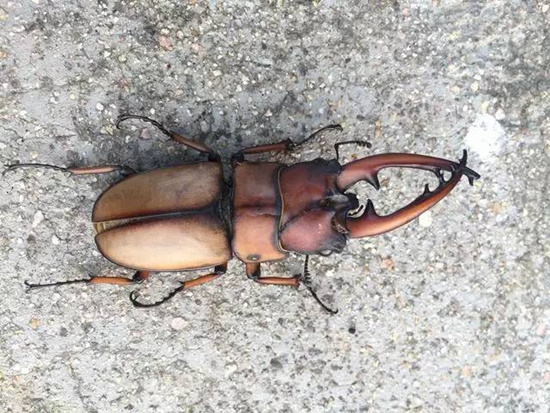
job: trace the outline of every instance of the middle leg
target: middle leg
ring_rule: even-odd
[[[201,276],[191,280],[182,282],[179,287],[175,289],[162,299],[158,301],[151,303],[143,303],[138,301],[139,294],[135,291],[131,292],[130,296],[130,300],[135,307],[144,308],[158,306],[171,299],[178,293],[184,290],[204,284],[212,281],[218,278],[222,275],[227,271],[227,263],[220,265],[215,267],[213,273]]]
[[[316,137],[325,130],[334,130],[342,131],[341,125],[336,124],[332,125],[329,125],[322,128],[313,133],[303,140],[295,144],[290,138],[276,143],[259,145],[242,149],[240,150],[232,156],[232,162],[243,162],[245,154],[246,155],[280,151],[293,150],[308,142]]]

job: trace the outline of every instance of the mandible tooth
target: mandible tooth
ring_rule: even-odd
[[[368,215],[372,215],[377,216],[377,214],[374,208],[374,206],[373,202],[369,199],[368,200],[365,208],[365,212],[364,213]]]
[[[429,184],[425,184],[423,195],[426,195],[430,193]]]
[[[370,184],[377,190],[381,189],[380,188],[380,183],[378,177],[378,176],[376,173],[371,176],[367,177],[366,181]]]

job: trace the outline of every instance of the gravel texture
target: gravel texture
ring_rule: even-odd
[[[0,178],[0,410],[4,412],[517,412],[548,412],[550,408],[549,144],[550,128],[550,2],[546,0],[427,0],[226,2],[222,1],[4,1],[0,2],[0,155],[2,163],[39,162],[69,165],[124,163],[141,171],[201,158],[195,153],[169,141],[151,127],[132,121],[117,131],[113,120],[124,111],[151,116],[227,155],[244,146],[303,137],[329,123],[341,123],[345,131],[327,133],[298,152],[272,157],[287,162],[334,156],[332,145],[339,140],[369,139],[374,148],[345,148],[344,159],[391,151],[412,152],[457,159],[464,147],[470,150],[470,165],[483,176],[471,189],[465,180],[444,200],[423,217],[387,235],[350,242],[342,255],[312,257],[311,266],[321,297],[341,311],[333,317],[322,312],[306,291],[256,285],[245,278],[242,264],[232,260],[227,275],[215,282],[181,294],[163,306],[149,310],[133,309],[127,295],[135,288],[155,300],[192,274],[162,274],[137,287],[76,285],[25,292],[23,281],[69,280],[93,274],[126,275],[130,273],[109,263],[96,251],[89,217],[95,198],[119,177],[112,175],[73,177],[52,170],[20,169]],[[417,196],[430,175],[412,171],[389,171],[382,174],[382,191],[357,186],[362,200],[370,195],[379,211],[389,212]],[[301,257],[265,267],[265,274],[293,274],[301,269]]]

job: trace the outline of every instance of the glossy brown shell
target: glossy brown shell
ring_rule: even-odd
[[[174,271],[210,267],[226,263],[231,257],[229,241],[220,213],[223,179],[221,165],[216,162],[202,162],[155,170],[133,175],[113,185],[100,196],[94,207],[92,219],[97,232],[96,241],[98,248],[105,257],[115,263],[132,269],[156,271]]]
[[[346,243],[345,227],[343,218],[349,207],[348,201],[336,185],[336,180],[341,168],[337,161],[329,161],[320,159],[309,162],[300,163],[284,168],[280,174],[280,188],[283,208],[279,232],[281,245],[286,250],[309,254],[332,251],[341,251]]]
[[[262,262],[279,260],[286,257],[286,253],[280,248],[278,231],[281,214],[281,203],[278,182],[278,174],[283,165],[276,163],[257,163],[243,162],[236,165],[234,171],[233,220],[233,233],[232,246],[235,254],[242,262]]]
[[[222,172],[221,165],[216,162],[200,162],[159,169],[132,175],[112,186],[100,196],[94,207],[92,218],[94,223],[139,217],[151,216],[188,211],[194,211],[208,206],[220,199],[221,194]]]

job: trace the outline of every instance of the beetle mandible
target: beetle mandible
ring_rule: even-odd
[[[23,167],[44,167],[76,175],[108,173],[118,171],[124,177],[99,195],[93,209],[92,220],[96,232],[95,241],[101,254],[113,263],[136,271],[132,278],[93,276],[89,278],[43,284],[24,283],[30,288],[76,283],[102,283],[128,285],[142,282],[154,272],[174,272],[213,268],[213,272],[184,282],[160,301],[148,303],[140,302],[135,291],[130,294],[130,300],[136,307],[152,307],[167,301],[183,290],[215,280],[225,273],[228,261],[234,256],[244,263],[247,276],[257,283],[298,287],[304,285],[320,305],[331,314],[336,312],[321,301],[312,287],[307,258],[312,254],[328,255],[333,252],[341,252],[349,238],[359,238],[386,233],[409,222],[443,199],[465,175],[471,184],[481,176],[466,166],[467,156],[466,150],[459,162],[415,154],[391,153],[370,156],[342,165],[338,162],[338,147],[346,144],[371,145],[363,141],[346,141],[335,144],[336,158],[331,160],[320,159],[289,165],[276,162],[251,162],[246,160],[247,155],[294,149],[313,139],[322,131],[342,128],[338,125],[328,125],[298,143],[289,140],[242,149],[231,157],[232,181],[224,179],[220,156],[207,146],[168,129],[153,119],[137,115],[122,115],[117,119],[116,126],[130,119],[136,119],[150,123],[173,140],[206,155],[207,161],[189,163],[138,173],[125,165],[108,165],[88,167],[62,167],[48,164],[22,163],[9,165],[4,172]],[[423,194],[404,207],[388,215],[381,216],[376,213],[371,200],[361,207],[357,197],[347,190],[361,180],[379,189],[378,171],[389,167],[415,168],[433,172],[439,180],[438,188],[430,190],[427,184]],[[267,277],[261,275],[261,264],[285,259],[290,252],[305,254],[303,273],[290,277]],[[443,171],[450,173],[450,179],[444,179]]]

